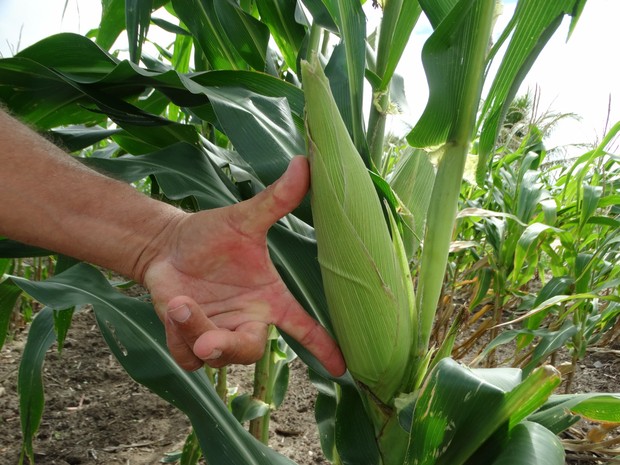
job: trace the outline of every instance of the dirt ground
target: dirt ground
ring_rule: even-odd
[[[48,354],[44,369],[46,407],[35,445],[36,465],[95,465],[108,464],[137,465],[157,464],[168,454],[180,450],[190,427],[184,415],[130,379],[112,356],[97,329],[92,311],[86,309],[76,314],[62,357],[53,349]],[[284,404],[272,414],[270,444],[277,451],[291,458],[300,465],[327,464],[322,454],[314,419],[314,402],[316,390],[308,380],[306,370],[300,361],[292,363],[290,386]],[[26,338],[26,331],[15,334],[0,353],[0,465],[16,465],[19,459],[21,436],[16,386],[19,362]],[[602,352],[593,352],[579,365],[573,388],[578,392],[620,392],[620,350]],[[568,452],[568,462],[572,465],[603,463],[620,463],[604,453],[595,454],[588,450],[573,450]],[[251,372],[248,368],[236,366],[229,369],[229,383],[246,393],[251,388]],[[575,441],[571,449],[584,449],[583,439],[589,426],[582,425],[571,430],[565,439]],[[619,436],[617,429],[605,438],[608,442]]]

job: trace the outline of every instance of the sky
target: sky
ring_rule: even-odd
[[[520,89],[519,94],[538,88],[540,95],[539,110],[566,113],[576,113],[581,117],[581,121],[563,120],[548,140],[547,146],[583,143],[592,144],[602,139],[610,105],[609,127],[620,120],[620,63],[618,50],[620,46],[620,0],[589,0],[575,31],[567,43],[569,21],[565,20],[561,27],[544,50]],[[0,0],[0,55],[7,57],[42,38],[55,33],[69,31],[84,34],[98,25],[101,8],[99,0]],[[407,95],[414,120],[422,112],[427,96],[426,82],[419,58],[422,45],[431,28],[425,20],[419,22],[398,72],[404,76]],[[499,23],[507,21],[514,9],[517,0],[504,0],[504,14]],[[376,18],[370,14],[369,29],[376,25]],[[365,8],[370,12],[370,1]]]

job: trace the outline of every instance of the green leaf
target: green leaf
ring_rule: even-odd
[[[600,186],[593,186],[589,184],[583,184],[583,196],[580,208],[580,215],[579,224],[581,228],[588,222],[597,209],[599,200],[601,199],[603,192],[603,188]]]
[[[413,306],[409,299],[411,282],[394,247],[373,182],[350,137],[329,89],[329,84],[316,58],[311,64],[304,62],[302,68],[306,105],[310,167],[313,182],[311,204],[318,246],[318,257],[333,326],[348,367],[356,379],[364,383],[378,398],[387,403],[399,389],[404,389],[404,375],[414,334],[412,327]]]
[[[414,27],[417,22],[422,10],[417,0],[392,0],[387,2],[384,10],[384,14],[381,25],[379,44],[377,50],[377,73],[381,79],[380,90],[386,90],[402,57],[402,55],[409,40]]]
[[[489,267],[485,267],[481,269],[476,274],[477,281],[475,287],[475,292],[472,297],[468,307],[471,313],[482,301],[488,297],[488,292],[491,286],[493,278],[493,270]]]
[[[144,70],[127,61],[118,63],[88,39],[74,34],[63,34],[48,38],[25,50],[31,58],[16,58],[0,60],[0,97],[11,110],[23,120],[44,129],[65,125],[85,124],[90,126],[102,123],[105,119],[95,105],[124,124],[169,124],[165,119],[151,115],[149,111],[160,113],[168,102],[162,99],[162,93],[176,105],[186,108],[206,121],[218,124],[205,92],[205,87],[240,87],[267,96],[287,99],[296,123],[301,127],[304,101],[301,90],[281,80],[263,73],[236,71],[196,73],[190,77],[168,69],[158,72]],[[148,88],[160,90],[147,100],[137,98]],[[140,110],[122,99],[131,99],[138,105],[151,102],[158,107],[143,106]],[[180,132],[181,140],[189,140],[196,135]],[[58,50],[71,50],[71,55],[59,55]],[[85,67],[83,63],[93,63],[93,67]]]
[[[288,67],[297,73],[297,58],[304,38],[306,34],[304,27],[296,21],[296,2],[285,0],[255,0],[261,19],[267,26],[271,32],[271,36],[281,52]]]
[[[241,423],[261,417],[269,413],[270,409],[269,405],[255,398],[248,394],[244,394],[234,398],[231,404],[231,410],[236,419]]]
[[[49,132],[48,136],[56,142],[56,141],[69,152],[73,152],[81,150],[121,132],[121,129],[115,129],[107,130],[100,128],[94,128],[83,126],[72,126],[72,127],[54,130]]]
[[[536,464],[553,465],[564,465],[565,461],[564,449],[558,437],[550,431],[537,423],[529,422],[522,422],[511,431],[507,442],[502,447],[501,453],[490,465],[532,465]]]
[[[163,19],[155,17],[151,17],[151,22],[166,31],[176,35],[177,36],[183,36],[187,38],[191,38],[191,34],[184,28],[178,25],[172,23]],[[176,67],[173,68],[177,69]]]
[[[0,349],[2,348],[9,330],[9,326],[15,305],[18,299],[21,294],[21,290],[10,281],[6,280],[1,282],[0,283]],[[4,274],[0,273],[0,277]]]
[[[535,0],[523,0],[518,2],[514,15],[495,46],[496,51],[511,33],[510,42],[503,57],[484,103],[479,124],[482,128],[479,145],[479,160],[477,172],[477,181],[482,185],[486,168],[486,161],[493,149],[498,134],[506,113],[524,79],[545,45],[560,25],[564,16],[573,13],[578,1],[574,0],[561,0],[550,2],[542,2]]]
[[[521,179],[518,185],[516,215],[523,223],[528,224],[530,223],[534,215],[535,210],[541,201],[546,195],[546,193],[542,185],[539,181],[540,172],[529,169],[524,171]]]
[[[542,223],[531,223],[519,237],[514,257],[514,269],[513,273],[517,274],[521,274],[523,265],[526,259],[534,250],[540,235],[547,231],[561,232],[559,229]]]
[[[216,0],[172,0],[172,4],[176,13],[197,40],[212,69],[245,69],[245,63],[232,44],[227,32],[221,25],[215,9]]]
[[[348,128],[351,128],[351,136],[358,151],[368,161],[366,138],[364,132],[363,113],[362,109],[364,77],[366,65],[365,59],[366,37],[366,19],[360,2],[347,0],[323,0],[338,26],[341,42],[344,46],[344,53],[346,64],[346,84],[345,88],[347,92],[346,99],[347,103],[344,107],[349,111],[343,112],[341,107],[341,114]]]
[[[561,380],[554,370],[545,368],[537,370],[527,379],[520,381],[520,371],[513,369],[483,369],[471,370],[448,358],[440,361],[429,375],[422,388],[415,407],[408,458],[421,465],[464,464],[490,437],[506,428],[508,433],[527,416],[543,404]]]
[[[375,465],[380,462],[379,453],[377,448],[373,426],[365,411],[363,403],[357,392],[350,386],[345,386],[337,405],[336,410],[335,437],[338,454],[343,465]]]
[[[570,409],[573,413],[578,414],[587,419],[593,421],[616,423],[620,423],[620,393],[613,395],[600,393],[582,401]]]
[[[87,165],[119,177],[128,182],[133,182],[144,178],[149,175],[155,175],[161,188],[168,198],[176,200],[194,196],[201,209],[216,208],[235,203],[237,199],[230,190],[235,188],[222,179],[211,162],[201,150],[188,144],[180,143],[163,150],[147,155],[136,157],[130,156],[111,159],[88,158],[82,161]]]
[[[420,0],[419,2],[431,24],[433,29],[437,29],[441,23],[449,14],[460,0]]]
[[[449,141],[455,141],[459,144],[467,145],[470,139],[482,88],[482,75],[485,53],[488,43],[495,2],[488,0],[465,1],[461,0],[446,14],[443,10],[432,17],[442,18],[423,47],[422,58],[429,86],[429,100],[420,120],[406,138],[412,146],[421,148],[441,145]],[[437,2],[432,11],[437,9],[447,2]],[[430,10],[426,3],[421,3],[428,16]]]
[[[286,395],[289,386],[290,370],[290,364],[296,357],[296,355],[292,349],[287,345],[281,336],[277,340],[272,342],[272,346],[275,354],[278,354],[275,358],[275,362],[272,367],[273,373],[273,389],[271,401],[271,405],[276,409],[280,407]]]
[[[578,412],[583,412],[586,417],[593,421],[608,422],[618,422],[620,409],[620,393],[611,394],[603,393],[582,393],[578,394],[557,395],[551,396],[547,403],[538,411],[527,419],[541,424],[554,433],[558,434],[577,422],[580,418]]]
[[[67,73],[82,73],[86,76],[92,78],[109,73],[119,61],[85,37],[71,33],[60,33],[46,38],[19,52],[15,57],[31,60],[35,62],[43,63],[53,69]]]
[[[319,393],[316,398],[315,403],[315,419],[319,434],[321,449],[327,460],[333,463],[336,451],[335,438],[335,426],[336,422],[334,413],[337,407],[337,402],[335,398]]]
[[[152,4],[152,0],[125,0],[125,19],[128,38],[130,57],[131,61],[135,63],[139,62],[141,57],[142,47],[145,40],[150,22]]]
[[[109,50],[125,27],[125,4],[124,0],[102,0],[102,15],[96,35],[96,43],[105,50]]]
[[[523,369],[524,374],[527,375],[550,355],[565,346],[566,343],[577,333],[579,329],[571,320],[566,320],[560,329],[556,331],[547,331],[543,332],[541,340],[536,346],[527,365]]]
[[[206,460],[211,463],[232,463],[242,465],[290,465],[294,463],[258,442],[244,430],[223,404],[203,371],[189,373],[179,367],[166,350],[164,329],[150,304],[119,294],[96,269],[84,264],[79,264],[46,281],[37,283],[18,278],[13,278],[16,283],[36,299],[57,308],[92,303],[99,327],[111,350],[124,368],[134,379],[186,413],[190,419],[198,437]],[[50,322],[51,338],[54,331]]]
[[[44,391],[42,375],[42,368],[46,352],[56,340],[54,331],[53,312],[52,308],[45,307],[37,315],[30,326],[28,337],[20,363],[18,378],[18,390],[20,398],[20,416],[23,439],[22,454],[27,456],[32,464],[34,462],[33,441],[41,421],[44,407]],[[21,284],[13,278],[17,285]]]
[[[200,449],[200,445],[194,430],[188,436],[183,446],[180,463],[179,465],[197,465],[199,460],[202,456],[202,453]]]
[[[70,307],[72,308],[67,308],[58,310],[54,310],[53,316],[54,318],[54,329],[57,337],[56,338],[58,345],[58,353],[62,352],[63,347],[66,336],[71,325],[72,319],[74,312],[74,308]]]
[[[305,153],[305,142],[302,134],[293,120],[287,99],[264,96],[241,88],[225,88],[207,87],[205,91],[212,103],[220,124],[237,151],[254,170],[266,186],[273,183],[285,170],[293,156]]]
[[[229,38],[239,55],[253,68],[259,71],[264,71],[267,53],[267,49],[270,36],[269,30],[266,25],[262,23],[249,14],[244,11],[232,0],[223,0],[215,3],[215,9],[221,25],[224,30],[234,32],[228,35]]]
[[[329,11],[325,5],[322,0],[302,0],[302,2],[306,7],[312,16],[313,24],[318,25],[334,33],[338,33],[338,29]]]
[[[412,150],[404,153],[395,168],[389,180],[390,185],[411,214],[413,218],[413,228],[404,230],[403,240],[409,259],[412,258],[419,246],[424,233],[424,228],[435,176],[435,170],[427,154],[419,150]]]
[[[565,295],[568,291],[570,286],[574,284],[574,279],[567,276],[563,276],[561,277],[554,277],[547,283],[543,287],[539,292],[535,300],[532,305],[532,308],[537,306],[549,299],[558,295]],[[537,329],[548,313],[548,310],[537,314],[527,319],[524,326],[529,329]],[[533,336],[519,338],[518,347],[520,350],[533,340]],[[549,311],[553,307],[549,307]]]

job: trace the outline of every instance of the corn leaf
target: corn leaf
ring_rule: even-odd
[[[172,4],[176,13],[197,40],[201,49],[212,69],[245,69],[245,63],[234,47],[226,31],[222,26],[215,10],[215,0],[172,0]]]
[[[477,180],[481,185],[487,168],[486,161],[493,148],[502,123],[509,106],[513,100],[520,85],[545,45],[560,25],[565,15],[573,15],[572,29],[580,11],[586,2],[582,0],[561,0],[550,2],[542,2],[535,0],[523,0],[518,2],[514,15],[495,46],[495,50],[499,49],[499,45],[512,33],[510,41],[494,79],[482,109],[480,125],[482,129],[479,146],[479,160],[477,172]]]
[[[204,89],[214,107],[218,120],[237,151],[253,168],[265,184],[272,184],[285,169],[292,157],[305,152],[305,145],[302,133],[297,127],[293,119],[287,99],[268,97],[240,88],[224,88],[209,87]]]
[[[583,393],[577,394],[555,395],[551,396],[546,404],[537,412],[529,417],[528,420],[540,423],[554,433],[558,434],[577,422],[580,418],[581,414],[592,421],[607,422],[620,422],[620,392],[618,393]]]
[[[444,11],[440,14],[443,18],[423,47],[422,59],[429,86],[429,101],[419,121],[406,138],[413,147],[431,147],[441,145],[450,140],[456,140],[460,143],[467,143],[471,135],[475,116],[482,86],[482,74],[484,54],[480,51],[487,47],[490,28],[490,24],[494,10],[495,2],[486,0],[466,1],[461,0],[444,16]],[[427,15],[431,10],[425,3],[420,3]],[[437,5],[433,4],[432,12],[439,7],[439,1]]]
[[[426,152],[413,150],[404,153],[395,168],[389,182],[395,192],[411,214],[413,218],[413,229],[404,228],[403,235],[403,242],[410,260],[418,248],[422,239],[435,176],[435,171]]]
[[[142,47],[145,40],[150,22],[152,4],[152,0],[125,0],[125,15],[126,27],[128,38],[130,57],[131,61],[135,63],[139,63],[141,57]]]
[[[342,395],[338,402],[336,409],[335,436],[335,443],[342,465],[375,465],[380,462],[379,453],[376,444],[374,428],[365,410],[364,405],[356,390],[350,385],[341,388]]]
[[[267,26],[271,32],[271,35],[283,56],[288,67],[297,72],[297,58],[304,38],[306,33],[304,27],[296,21],[296,2],[292,2],[285,0],[257,0],[256,4],[262,20]]]
[[[562,444],[557,436],[547,429],[537,423],[529,422],[522,422],[511,431],[507,442],[503,445],[502,450],[498,457],[490,465],[530,465],[534,464],[557,465],[564,465],[565,461],[565,456]]]
[[[131,156],[112,159],[94,158],[85,159],[84,163],[96,169],[102,170],[128,182],[133,182],[144,178],[149,175],[155,175],[162,189],[168,198],[175,199],[182,199],[193,195],[201,209],[222,207],[234,203],[238,200],[233,193],[234,187],[222,179],[215,168],[205,154],[195,147],[187,144],[180,143],[163,150],[147,155],[136,157]]]
[[[552,231],[559,232],[559,229],[540,223],[532,223],[527,227],[518,240],[516,251],[514,257],[514,273],[517,278],[522,272],[522,268],[527,258],[536,253],[535,246],[541,234],[545,233],[547,231]]]
[[[105,50],[109,50],[113,45],[125,26],[125,7],[124,0],[102,0],[102,13],[96,37],[96,43]]]
[[[531,359],[523,369],[524,374],[527,375],[549,356],[553,353],[565,346],[567,342],[576,334],[577,334],[579,329],[571,320],[566,320],[560,329],[556,331],[543,331],[544,334],[541,334],[541,340],[537,343],[531,356]]]
[[[341,113],[351,131],[351,136],[359,152],[367,159],[366,138],[364,132],[363,113],[362,109],[364,77],[366,65],[365,59],[366,41],[366,18],[359,1],[343,0],[323,0],[338,27],[341,43],[344,47],[342,53],[347,64],[340,69],[346,71],[346,97],[347,103],[344,107],[340,107]]]
[[[53,312],[52,308],[46,307],[37,314],[30,327],[28,339],[20,362],[18,378],[18,387],[20,403],[20,416],[23,439],[22,448],[22,456],[26,456],[34,463],[33,441],[41,421],[44,407],[44,389],[42,375],[42,369],[45,356],[48,350],[57,339],[54,331]]]
[[[338,29],[329,11],[325,5],[322,0],[302,0],[302,2],[306,7],[311,14],[312,15],[313,23],[319,25],[324,28],[332,32],[337,33]]]
[[[511,433],[522,420],[543,405],[560,380],[556,371],[549,368],[539,369],[526,379],[521,381],[521,371],[514,369],[481,369],[471,370],[446,357],[438,363],[426,380],[415,407],[408,458],[409,462],[422,465],[463,464],[481,452],[485,453],[484,446],[487,440],[493,436],[495,441]],[[472,463],[489,463],[475,461]]]
[[[9,281],[5,280],[5,281],[0,282],[0,349],[2,349],[5,340],[8,333],[12,314],[17,300],[21,294],[21,290]],[[4,273],[0,273],[1,277]]]
[[[237,420],[242,423],[248,421],[261,417],[269,413],[270,409],[270,406],[264,402],[254,397],[248,393],[234,397],[231,403],[231,411]]]
[[[187,414],[197,434],[205,459],[211,463],[232,463],[242,465],[290,465],[294,463],[256,440],[240,425],[223,404],[203,371],[187,372],[179,367],[167,351],[164,329],[150,304],[119,294],[95,268],[85,264],[78,264],[46,281],[37,283],[20,278],[11,278],[24,290],[38,300],[56,308],[62,308],[89,303],[93,305],[99,328],[116,358],[133,378]],[[75,282],[80,282],[80,288],[75,287]],[[53,338],[53,323],[51,333]]]
[[[241,9],[235,2],[228,0],[215,2],[215,9],[219,20],[224,30],[231,31],[235,33],[227,35],[238,54],[253,68],[262,72],[265,68],[269,38],[269,30],[266,25]]]
[[[422,11],[422,10],[417,0],[392,0],[386,3],[384,11],[384,16],[382,21],[378,49],[378,54],[377,73],[381,79],[380,90],[386,90],[392,78],[410,37],[414,27]]]

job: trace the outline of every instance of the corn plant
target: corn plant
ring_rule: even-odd
[[[452,336],[431,347],[431,335],[447,265],[465,164],[476,127],[480,128],[478,175],[483,176],[508,104],[544,44],[567,15],[574,26],[586,2],[582,0],[543,2],[520,0],[507,29],[492,36],[497,10],[496,0],[385,1],[376,47],[370,48],[362,2],[347,0],[188,0],[147,2],[104,2],[103,18],[94,40],[70,34],[55,35],[0,63],[0,99],[14,112],[75,152],[106,140],[96,155],[83,162],[132,183],[149,177],[151,193],[189,208],[204,209],[228,205],[255,194],[278,177],[295,154],[308,153],[312,174],[312,198],[269,232],[271,257],[299,302],[338,339],[350,371],[336,380],[300,345],[282,335],[309,368],[319,392],[316,414],[325,456],[335,465],[563,463],[563,452],[556,434],[597,405],[597,419],[617,421],[619,396],[585,396],[548,399],[561,379],[552,367],[539,367],[526,378],[520,369],[470,370],[451,359]],[[227,410],[203,372],[187,373],[176,366],[164,347],[163,329],[147,303],[118,294],[96,269],[80,263],[42,283],[12,278],[22,289],[48,306],[34,321],[32,332],[44,335],[29,341],[24,387],[29,379],[35,390],[22,389],[24,435],[33,435],[42,404],[37,372],[45,348],[54,340],[51,311],[92,302],[103,337],[130,375],[187,413],[204,456],[210,464],[286,464],[292,462],[254,439]],[[424,112],[406,138],[415,151],[401,160],[392,174],[390,153],[385,151],[385,118],[402,96],[394,75],[417,20],[423,12],[433,28],[421,54],[431,92]],[[159,46],[159,60],[143,53],[148,28],[154,24],[176,34],[171,46]],[[121,59],[107,51],[124,28],[129,36],[129,59]],[[364,78],[373,90],[367,124],[363,107]],[[486,77],[492,62],[500,63],[496,75]],[[162,6],[172,19],[156,16]],[[481,106],[485,79],[490,88]],[[429,188],[418,198],[421,184]],[[115,19],[125,14],[124,26]],[[434,152],[435,167],[427,153]]]
[[[617,307],[617,282],[619,270],[617,266],[617,215],[615,211],[617,199],[617,163],[606,149],[617,133],[620,127],[615,125],[601,143],[594,149],[577,158],[573,164],[565,167],[554,186],[549,186],[556,191],[552,201],[553,211],[547,224],[552,227],[547,238],[543,236],[544,230],[531,228],[528,236],[519,240],[514,263],[520,270],[537,268],[548,275],[548,281],[536,297],[520,307],[527,311],[523,333],[519,336],[517,349],[522,349],[534,339],[526,332],[539,330],[544,320],[552,318],[553,322],[549,325],[550,333],[543,336],[532,353],[521,359],[527,370],[567,343],[571,352],[573,366],[585,356],[587,347],[613,337],[613,329],[618,316]],[[518,330],[502,336],[505,341]],[[601,167],[594,168],[593,163],[601,162]],[[571,374],[566,387],[570,389]]]

